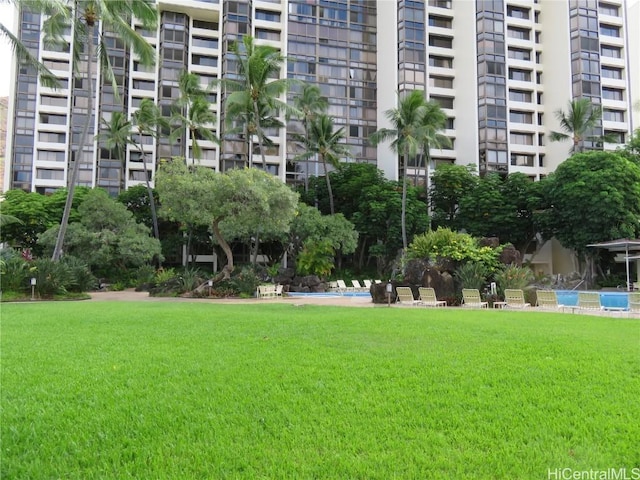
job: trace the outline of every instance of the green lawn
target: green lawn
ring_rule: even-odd
[[[414,479],[548,478],[548,469],[567,468],[579,470],[640,467],[640,321],[579,315],[449,309],[351,308],[282,305],[217,305],[209,303],[120,302],[75,302],[71,303],[4,304],[1,308],[1,479],[249,478]]]

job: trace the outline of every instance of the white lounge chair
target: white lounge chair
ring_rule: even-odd
[[[352,287],[347,287],[347,286],[344,281],[345,280],[336,280],[337,285],[338,287],[338,291],[342,293],[349,292],[351,292],[355,289]]]
[[[370,290],[370,289],[372,285],[372,281],[370,280],[365,279],[364,281],[363,279],[364,287],[366,290]]]
[[[404,287],[398,286],[400,287],[396,287],[397,301],[400,305],[409,306],[414,306],[418,304],[418,301],[414,299],[413,293],[411,287]]]
[[[629,306],[628,304],[630,314],[636,314],[640,315],[640,292],[632,292],[634,293],[629,293],[628,300]]]
[[[600,294],[596,292],[578,292],[578,308],[585,310],[603,310],[600,298]]]
[[[478,289],[462,289],[463,301],[463,305],[461,305],[465,307],[480,308],[488,308],[488,302],[482,300]]]
[[[536,293],[537,301],[537,305],[539,308],[556,310],[558,309],[562,310],[566,307],[563,305],[558,303],[557,293],[553,290],[537,290]]]
[[[532,306],[526,302],[524,298],[524,294],[523,290],[519,289],[505,289],[505,307],[510,308],[516,308],[521,309],[526,308]]]
[[[364,292],[366,289],[360,284],[358,280],[352,280],[351,282],[355,291],[360,292]]]
[[[419,305],[435,307],[447,307],[447,302],[443,300],[438,300],[435,293],[435,289],[428,287],[419,287]]]

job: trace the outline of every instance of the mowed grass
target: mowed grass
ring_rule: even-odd
[[[1,330],[1,479],[127,479],[254,478],[277,479],[548,478],[548,469],[567,468],[578,470],[640,467],[640,321],[579,315],[449,309],[351,308],[273,304],[234,305],[150,302],[3,304]]]

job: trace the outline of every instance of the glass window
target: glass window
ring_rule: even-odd
[[[509,118],[510,122],[514,123],[533,124],[533,116],[531,112],[514,111],[510,111]]]
[[[623,90],[612,88],[603,87],[602,92],[602,96],[604,99],[622,101],[623,99]]]
[[[516,39],[525,40],[529,40],[530,38],[530,31],[529,29],[514,27],[509,26],[511,27],[508,27],[507,32],[508,37]]]
[[[624,122],[624,111],[607,109],[603,109],[603,119],[607,121],[622,122]]]
[[[530,59],[531,61],[531,50],[510,47],[508,50],[508,57],[512,59],[529,61]]]
[[[622,51],[621,47],[609,46],[605,45],[601,45],[601,54],[603,57],[618,58],[622,58]]]
[[[600,3],[598,8],[600,14],[618,17],[619,15],[619,7],[615,5],[604,3]]]
[[[532,93],[529,91],[517,90],[513,90],[509,89],[509,99],[512,101],[531,103],[532,99]]]
[[[600,33],[605,36],[618,37],[620,37],[620,27],[611,25],[604,24],[600,24]]]

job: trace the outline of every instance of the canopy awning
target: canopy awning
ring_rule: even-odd
[[[633,259],[640,259],[640,255],[629,256],[630,252],[640,252],[640,239],[619,239],[615,240],[586,245],[587,247],[604,248],[611,252],[623,252],[625,255],[627,287],[630,292],[632,285],[630,281],[630,271],[629,262]]]

